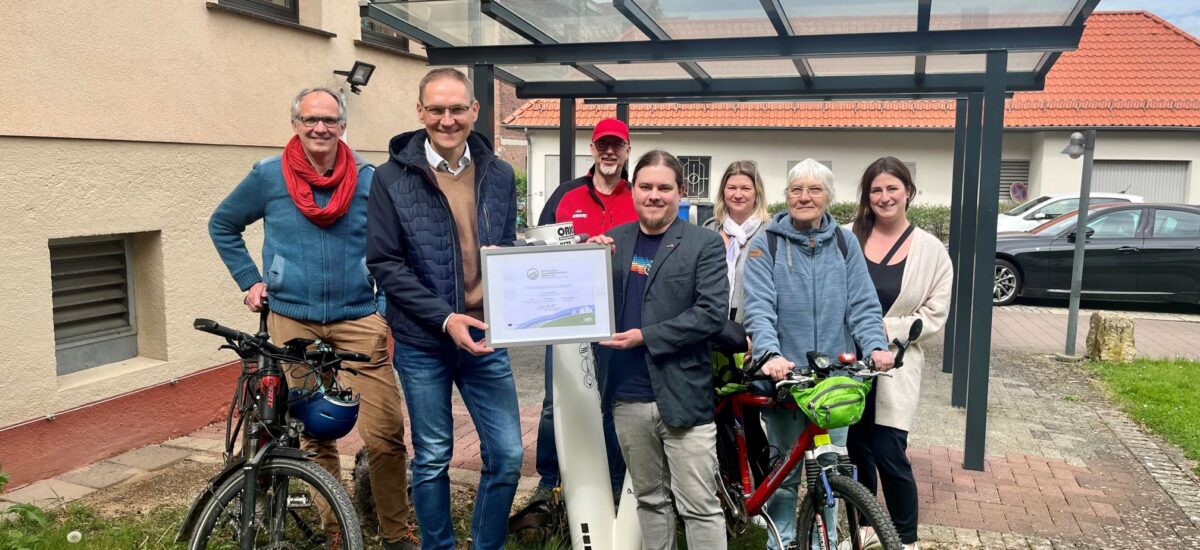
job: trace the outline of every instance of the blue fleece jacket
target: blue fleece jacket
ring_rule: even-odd
[[[329,227],[322,228],[309,221],[297,208],[287,191],[279,155],[258,161],[238,186],[224,199],[211,216],[209,223],[210,236],[221,258],[240,289],[244,290],[261,281],[266,283],[272,311],[289,318],[326,323],[360,318],[383,309],[383,295],[378,294],[365,262],[368,196],[375,169],[355,153],[358,176],[356,191],[349,210]],[[265,225],[261,264],[267,268],[265,279],[248,252],[242,234],[247,226],[261,219]],[[313,187],[314,201],[321,207],[327,205],[334,190]]]
[[[751,338],[756,359],[768,353],[778,353],[799,365],[806,364],[806,352],[815,351],[834,357],[841,352],[855,352],[855,341],[864,353],[887,349],[880,305],[857,238],[850,232],[838,227],[833,217],[826,212],[818,229],[800,231],[791,223],[790,214],[785,211],[776,215],[765,230],[751,240],[747,254],[744,279],[745,325]],[[835,231],[842,231],[847,245],[847,258],[843,256],[837,245]],[[768,246],[768,232],[778,235],[777,248],[773,259]]]

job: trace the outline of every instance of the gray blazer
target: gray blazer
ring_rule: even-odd
[[[647,350],[647,365],[655,398],[663,421],[670,426],[682,428],[705,424],[713,420],[713,392],[711,354],[708,341],[720,332],[727,316],[729,290],[723,242],[718,234],[677,219],[667,230],[651,267],[642,306],[642,332]],[[638,222],[617,226],[608,232],[615,245],[613,268],[615,312],[618,320],[623,312],[626,285],[639,230]],[[612,351],[602,347],[599,355],[601,391],[608,397],[607,367]]]

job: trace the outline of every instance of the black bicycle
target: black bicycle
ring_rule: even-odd
[[[345,550],[363,549],[361,528],[351,500],[341,482],[310,459],[313,455],[298,448],[300,433],[312,433],[312,426],[333,421],[352,424],[357,414],[357,398],[336,384],[338,370],[355,371],[341,366],[342,361],[367,361],[366,355],[336,350],[320,341],[297,338],[280,347],[269,343],[265,309],[261,314],[259,332],[253,335],[223,326],[208,319],[195,319],[193,328],[225,338],[223,349],[232,349],[241,359],[242,371],[227,415],[224,468],[208,482],[189,510],[176,535],[176,543],[187,541],[189,550],[208,548],[279,549],[335,548]],[[284,366],[302,373],[303,383],[290,390]],[[353,404],[353,416],[349,416],[348,404]],[[346,426],[333,424],[338,431]]]

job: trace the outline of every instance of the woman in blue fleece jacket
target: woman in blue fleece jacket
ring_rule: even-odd
[[[858,242],[852,233],[840,228],[826,209],[833,199],[833,179],[831,170],[809,158],[791,169],[785,192],[789,211],[776,214],[766,230],[751,241],[744,271],[745,325],[752,341],[755,360],[771,353],[780,355],[765,364],[762,371],[778,381],[798,362],[804,361],[807,351],[817,351],[832,357],[843,352],[854,352],[856,346],[872,356],[880,370],[890,369],[893,361],[883,328],[881,308]],[[767,503],[767,512],[778,527],[785,546],[796,538],[797,492],[801,470],[796,469]],[[768,408],[763,413],[771,446],[788,450],[807,422],[802,412]],[[830,432],[834,444],[845,446],[845,428]],[[774,234],[777,244],[773,255],[769,248],[768,235]],[[840,232],[846,244],[844,256],[835,231]],[[768,537],[769,548],[776,548],[774,538]]]

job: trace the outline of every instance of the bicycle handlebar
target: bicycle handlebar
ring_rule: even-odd
[[[195,329],[222,337],[237,343],[239,354],[242,347],[249,348],[247,351],[261,350],[272,356],[282,356],[287,354],[286,350],[276,346],[265,340],[253,335],[227,327],[209,319],[197,318],[193,324]]]

